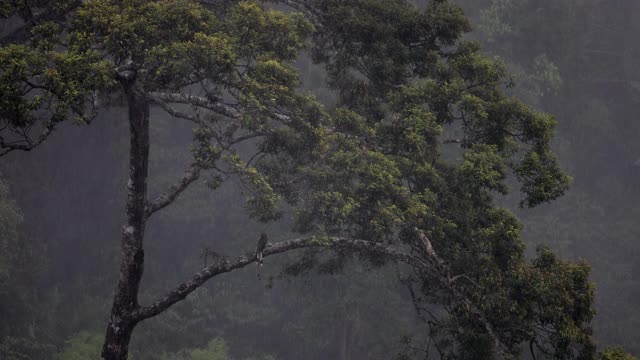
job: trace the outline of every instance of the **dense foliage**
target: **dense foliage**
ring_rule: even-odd
[[[571,192],[553,205],[522,214],[522,218],[528,225],[524,237],[536,243],[545,242],[553,246],[564,258],[585,258],[593,268],[593,279],[598,285],[598,315],[594,324],[597,338],[620,343],[636,354],[640,351],[640,338],[633,329],[637,327],[638,319],[636,312],[615,310],[636,307],[637,291],[640,280],[637,263],[632,255],[638,251],[637,201],[639,194],[637,184],[640,175],[639,144],[634,140],[640,130],[633,114],[638,107],[638,68],[632,65],[639,55],[634,36],[639,29],[632,14],[638,13],[638,3],[629,3],[624,7],[617,7],[602,1],[493,1],[467,1],[465,7],[473,11],[480,31],[476,33],[485,45],[485,49],[504,58],[517,79],[517,93],[528,102],[553,113],[560,119],[556,147],[564,163],[576,179]]]
[[[193,129],[192,158],[183,182],[185,188],[203,172],[209,189],[223,189],[227,182],[239,183],[246,196],[245,211],[252,218],[262,222],[282,220],[295,232],[311,237],[313,247],[287,269],[290,274],[316,269],[330,273],[346,270],[353,255],[371,266],[387,266],[390,259],[375,251],[335,250],[330,257],[323,250],[335,236],[371,241],[409,253],[414,262],[397,270],[419,318],[424,322],[426,334],[413,334],[419,344],[432,343],[442,358],[469,359],[521,356],[522,350],[556,359],[593,359],[597,350],[591,331],[594,292],[587,263],[562,261],[547,248],[540,248],[535,259],[526,260],[521,224],[511,212],[497,205],[494,198],[517,186],[521,195],[520,207],[531,208],[563,196],[572,179],[562,171],[550,146],[556,124],[553,116],[537,112],[505,93],[513,84],[502,61],[482,55],[479,44],[464,38],[471,28],[460,7],[449,1],[433,0],[422,10],[403,0],[285,2],[304,13],[285,13],[251,1],[199,2],[195,1],[95,0],[81,3],[30,4],[35,9],[51,10],[50,20],[37,23],[26,38],[12,41],[0,48],[0,116],[4,132],[0,138],[3,154],[15,150],[31,150],[67,120],[89,124],[100,110],[129,105],[129,114],[142,113],[153,126],[162,115],[188,122]],[[303,90],[294,64],[307,44],[312,60],[325,69],[324,79],[335,100],[323,104]],[[80,358],[96,347],[96,334],[81,332],[68,342],[62,358]],[[177,351],[172,358],[228,358],[222,341],[212,341],[206,349]],[[16,14],[28,21],[35,15],[21,3],[9,3],[1,9],[4,16]],[[162,196],[147,205],[148,216],[170,204],[175,197]],[[17,215],[7,215],[7,239],[15,242]],[[614,348],[600,357],[626,356]],[[540,66],[551,67],[543,58],[537,58]]]

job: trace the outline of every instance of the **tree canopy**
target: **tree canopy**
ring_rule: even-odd
[[[442,359],[517,358],[525,347],[533,354],[545,354],[554,359],[592,359],[596,350],[589,325],[593,315],[593,291],[588,264],[563,261],[543,247],[532,261],[525,258],[520,221],[495,200],[515,187],[521,194],[520,207],[530,208],[560,197],[571,183],[550,147],[556,123],[553,116],[533,110],[505,92],[513,83],[501,60],[485,56],[476,42],[465,39],[471,26],[459,6],[450,1],[433,0],[422,10],[405,0],[353,0],[277,1],[295,12],[251,1],[135,0],[92,0],[80,2],[9,2],[0,9],[3,16],[24,19],[4,38],[0,53],[0,151],[32,150],[68,121],[88,125],[101,109],[126,107],[131,130],[130,169],[121,272],[103,351],[103,359],[123,359],[135,324],[167,309],[212,277],[255,262],[249,254],[237,260],[221,259],[150,305],[139,305],[137,296],[144,265],[145,221],[177,199],[190,185],[202,177],[213,191],[227,182],[239,183],[246,195],[246,212],[263,223],[286,218],[300,238],[270,245],[265,256],[309,247],[295,271],[302,272],[314,266],[340,268],[345,258],[354,257],[375,264],[402,262],[401,278]],[[150,129],[159,110],[193,127],[192,160],[178,182],[156,198],[147,195]],[[334,98],[324,104],[303,89],[294,62],[305,52],[323,69]],[[336,253],[328,262],[316,252],[326,248]]]

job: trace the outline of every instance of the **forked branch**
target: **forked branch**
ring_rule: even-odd
[[[179,93],[163,93],[156,92],[148,94],[151,99],[160,104],[168,104],[173,103],[190,105],[194,107],[209,110],[215,113],[231,118],[235,118],[239,117],[238,111],[233,107],[221,101],[216,101],[203,97]]]
[[[160,314],[171,306],[185,298],[208,280],[218,275],[242,268],[257,261],[255,251],[251,251],[234,260],[223,258],[211,265],[206,267],[197,273],[190,279],[169,292],[162,298],[151,304],[140,308],[131,315],[134,321],[140,321]],[[322,242],[315,241],[311,238],[301,238],[280,242],[267,246],[263,253],[263,257],[284,253],[292,250],[313,247],[346,248],[356,250],[362,250],[370,252],[377,252],[398,260],[404,259],[408,261],[410,257],[390,247],[377,243],[363,240],[335,237]]]
[[[493,326],[478,307],[452,282],[448,267],[443,262],[435,253],[426,256],[434,258],[425,259],[421,257],[407,254],[394,247],[371,241],[339,237],[333,237],[318,241],[313,238],[299,238],[276,243],[267,246],[263,253],[263,257],[284,253],[293,250],[305,248],[318,247],[333,249],[343,249],[381,255],[397,262],[406,264],[413,268],[424,272],[428,272],[436,279],[443,290],[453,296],[453,301],[462,304],[475,314],[483,324],[488,335],[493,338],[497,351],[503,355],[508,351],[500,339]],[[175,304],[183,300],[194,291],[208,280],[218,275],[242,268],[257,261],[255,251],[251,251],[233,260],[223,258],[199,271],[190,279],[169,292],[162,298],[146,306],[140,307],[131,314],[132,321],[138,322],[156,316]]]
[[[22,151],[30,151],[37,147],[49,137],[56,127],[52,124],[50,124],[45,126],[40,135],[36,139],[32,139],[25,133],[24,138],[14,142],[6,142],[4,138],[0,135],[0,157],[1,157],[13,151],[19,150]]]
[[[173,185],[164,193],[159,195],[154,201],[147,204],[145,214],[148,219],[153,214],[169,205],[185,190],[194,182],[199,178],[201,168],[196,165],[192,165],[183,175],[179,182]]]

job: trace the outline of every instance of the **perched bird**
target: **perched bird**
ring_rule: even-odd
[[[261,235],[258,241],[257,246],[256,253],[256,257],[258,261],[258,265],[261,266],[263,265],[263,252],[266,247],[268,243],[268,238],[266,234],[265,233],[261,233]]]

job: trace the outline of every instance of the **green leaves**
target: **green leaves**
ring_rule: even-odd
[[[91,333],[83,330],[66,341],[66,345],[63,351],[58,355],[58,359],[63,360],[80,360],[90,358],[94,358],[99,357],[102,346],[102,342],[103,338],[101,333]]]
[[[322,229],[330,233],[349,234],[392,243],[402,241],[416,249],[421,249],[414,236],[407,235],[413,226],[425,229],[435,249],[456,274],[467,277],[458,286],[486,313],[501,340],[516,357],[525,341],[535,341],[569,357],[587,356],[594,350],[589,339],[592,290],[587,280],[588,269],[581,264],[563,263],[556,259],[544,266],[539,263],[527,264],[524,257],[524,244],[520,237],[522,226],[512,214],[496,206],[493,199],[495,193],[506,194],[513,177],[520,182],[524,206],[532,207],[561,196],[572,180],[561,169],[550,147],[555,127],[555,118],[531,109],[502,91],[513,84],[502,61],[483,56],[478,44],[461,39],[469,24],[457,6],[448,1],[432,1],[426,10],[421,11],[402,1],[320,1],[319,8],[327,14],[314,38],[313,58],[326,66],[330,85],[339,95],[339,108],[335,111],[322,155],[307,171],[313,195],[306,197],[300,215],[300,230]],[[450,346],[451,356],[477,358],[481,352],[491,359],[496,350],[486,330],[467,307],[451,304],[440,334],[444,349]],[[445,291],[439,292],[427,274],[416,280],[426,300],[442,305],[454,300]],[[530,294],[535,310],[513,300],[520,284],[532,285],[539,292]],[[531,330],[537,326],[553,326],[554,336],[547,338]],[[568,317],[549,319],[550,314],[559,314],[564,311],[572,314]],[[563,297],[556,302],[546,302],[545,296]]]
[[[281,212],[278,208],[279,197],[273,190],[268,178],[257,169],[242,161],[238,155],[226,155],[223,159],[230,169],[229,171],[237,176],[242,186],[242,189],[247,192],[246,210],[251,217],[260,221],[265,222],[275,220],[281,216]]]
[[[469,150],[464,152],[463,156],[464,160],[459,169],[460,173],[467,183],[471,184],[471,191],[481,191],[485,189],[498,191],[504,194],[508,191],[504,182],[506,175],[506,167],[502,159],[499,154],[495,145],[482,145],[475,146]]]
[[[61,52],[33,49],[23,45],[9,45],[0,49],[0,84],[2,95],[0,99],[0,118],[5,123],[18,128],[26,127],[41,119],[55,123],[63,121],[73,114],[81,124],[91,119],[93,103],[98,92],[105,91],[114,84],[110,76],[112,71],[107,62],[100,59],[99,54],[93,51],[81,52],[72,51]]]
[[[630,354],[625,352],[624,349],[618,346],[614,346],[607,348],[600,353],[599,352],[597,359],[600,360],[636,360],[636,358]]]
[[[163,356],[162,359],[192,360],[231,360],[229,353],[228,347],[224,339],[217,338],[212,340],[203,348],[188,350],[184,350],[175,354],[171,354],[171,356]]]
[[[238,51],[241,57],[250,58],[260,53],[264,57],[282,61],[293,61],[298,57],[300,49],[304,46],[304,42],[313,30],[312,25],[300,14],[287,14],[274,10],[266,11],[255,2],[243,1],[231,9],[229,29],[232,35],[239,40]]]
[[[34,121],[32,112],[39,108],[41,101],[41,97],[23,98],[26,88],[25,82],[34,72],[39,71],[44,66],[43,62],[38,60],[29,49],[23,46],[12,45],[4,48],[0,49],[0,95],[0,115],[2,119],[16,126],[26,126]]]
[[[412,227],[426,230],[434,249],[451,271],[446,280],[488,318],[496,333],[515,355],[523,342],[532,341],[561,358],[592,352],[588,335],[592,296],[586,265],[563,263],[545,250],[531,265],[525,261],[520,224],[512,214],[496,205],[493,195],[507,193],[511,176],[520,181],[524,206],[531,207],[556,198],[565,192],[570,182],[550,148],[555,126],[553,117],[536,112],[502,92],[512,82],[501,61],[483,56],[477,43],[462,40],[470,25],[460,8],[451,1],[437,0],[421,11],[405,0],[322,0],[313,2],[317,30],[300,14],[270,10],[253,1],[241,1],[206,7],[190,0],[93,0],[84,2],[65,27],[46,22],[35,28],[30,43],[0,48],[0,115],[3,122],[18,130],[28,128],[40,121],[61,122],[74,112],[80,122],[88,122],[97,96],[119,94],[118,82],[142,93],[141,99],[159,106],[172,116],[194,122],[193,165],[211,172],[210,188],[232,179],[240,184],[246,196],[246,213],[263,223],[281,218],[284,199],[294,207],[296,231],[355,237],[411,249],[416,257],[427,256]],[[453,355],[491,357],[495,351],[490,332],[469,307],[444,286],[433,286],[434,275],[417,272],[415,281],[425,302],[439,303],[448,314],[438,335]],[[310,39],[312,57],[326,68],[327,82],[338,97],[336,109],[327,109],[310,94],[303,92],[294,63]],[[551,336],[535,332],[539,326],[552,330]],[[213,353],[224,353],[213,343]]]
[[[542,327],[550,330],[540,343],[540,350],[549,354],[558,359],[583,358],[591,358],[595,349],[588,325],[594,314],[592,307],[594,292],[593,284],[588,280],[590,268],[585,262],[574,263],[561,261],[548,249],[541,247],[538,251],[538,256],[533,263],[533,267],[522,274],[527,278],[523,280],[530,292],[525,296],[521,298],[533,305],[531,309],[535,314]]]
[[[149,50],[144,65],[148,75],[146,87],[152,91],[158,89],[168,89],[177,90],[189,85],[198,79],[223,83],[229,82],[228,76],[236,64],[237,56],[232,44],[233,40],[224,34],[209,35],[202,33],[195,33],[192,39],[184,42],[177,42],[155,46]]]
[[[542,203],[550,201],[564,194],[573,179],[560,170],[557,158],[549,149],[539,152],[533,150],[526,153],[519,164],[515,168],[515,172],[518,178],[522,183],[522,191],[527,197],[521,202],[521,206],[533,207]]]
[[[181,42],[193,39],[194,34],[202,32],[207,33],[213,29],[215,22],[209,13],[193,2],[184,0],[178,1],[156,1],[136,0],[124,1],[102,0],[93,0],[83,4],[73,19],[72,33],[85,33],[90,35],[94,44],[114,58],[115,63],[119,63],[128,59],[139,63],[143,63],[148,50],[157,46],[167,46],[174,42]]]

